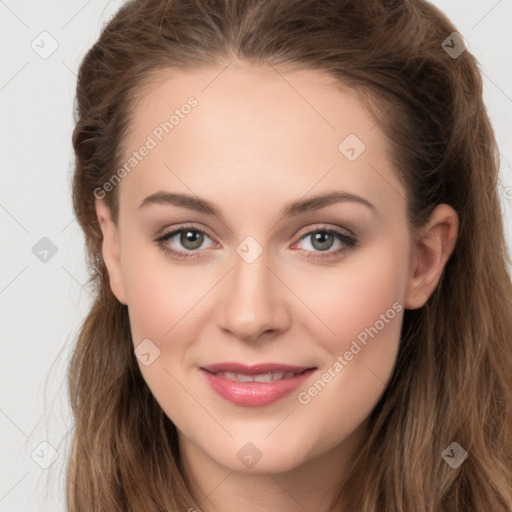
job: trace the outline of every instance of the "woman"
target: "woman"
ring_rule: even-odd
[[[76,159],[73,198],[76,216],[85,233],[91,277],[97,285],[97,297],[83,325],[70,366],[70,392],[76,424],[68,475],[69,511],[287,510],[442,511],[512,510],[511,382],[512,378],[512,291],[497,188],[498,164],[496,143],[482,100],[482,84],[476,61],[453,26],[441,12],[425,1],[196,0],[136,1],[125,3],[80,64],[77,93],[77,122],[73,138]]]

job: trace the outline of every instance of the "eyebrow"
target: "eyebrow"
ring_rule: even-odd
[[[377,211],[375,206],[365,199],[357,195],[341,191],[334,191],[329,193],[312,197],[308,199],[304,199],[287,204],[281,212],[281,216],[286,217],[291,217],[317,210],[332,204],[342,202],[355,202],[363,205],[375,212]],[[143,200],[139,207],[141,209],[153,204],[166,205],[171,205],[182,207],[222,218],[222,212],[216,205],[204,199],[185,194],[164,192],[160,191],[150,195]]]

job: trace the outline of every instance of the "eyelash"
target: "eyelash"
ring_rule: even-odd
[[[320,259],[336,256],[340,256],[358,246],[358,241],[356,237],[345,234],[340,231],[330,227],[320,225],[305,233],[300,237],[299,241],[304,239],[316,233],[325,233],[334,235],[338,240],[344,244],[343,247],[332,252],[326,251],[305,251],[308,253],[307,258]],[[182,251],[170,248],[163,242],[165,242],[176,235],[188,231],[197,232],[205,235],[214,240],[213,235],[207,230],[198,228],[192,225],[184,225],[179,228],[166,233],[154,240],[154,243],[163,250],[166,254],[183,260],[193,258],[200,257],[199,250]],[[316,255],[318,253],[323,255]]]

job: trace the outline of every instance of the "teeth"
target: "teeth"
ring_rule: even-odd
[[[274,381],[272,373],[266,373],[268,374],[254,375],[254,381],[257,382],[271,382],[273,379]],[[274,380],[278,380],[277,378]]]
[[[224,377],[234,381],[241,382],[255,382],[266,383],[278,380],[285,378],[291,378],[297,375],[293,372],[272,372],[261,374],[253,375],[249,375],[240,373],[228,372],[217,372],[215,375]]]
[[[251,375],[239,374],[234,374],[234,380],[236,380],[240,382],[249,382],[253,381],[253,377]]]
[[[230,372],[220,372],[224,375],[221,375],[231,380],[237,380],[236,377],[236,373]]]

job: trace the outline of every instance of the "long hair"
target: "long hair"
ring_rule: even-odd
[[[422,0],[131,0],[122,6],[84,58],[79,69],[73,144],[76,158],[72,192],[75,215],[85,235],[88,271],[96,292],[92,308],[81,327],[69,368],[69,389],[75,427],[67,471],[67,503],[69,512],[150,512],[199,510],[181,471],[176,428],[157,403],[143,379],[134,355],[127,308],[113,296],[101,252],[102,236],[94,208],[94,190],[106,183],[120,165],[132,106],[161,70],[182,70],[225,65],[236,59],[250,63],[322,71],[356,92],[390,141],[390,157],[407,192],[407,216],[412,228],[421,228],[436,205],[446,202],[456,210],[460,223],[457,244],[433,293],[422,308],[405,311],[397,362],[389,385],[371,415],[367,440],[340,488],[331,510],[339,510],[342,497],[347,510],[370,512],[463,512],[512,510],[512,290],[498,188],[499,153],[482,97],[482,80],[477,61],[467,49],[457,56],[448,50],[460,44],[454,25],[437,8]],[[440,454],[455,441],[469,454],[457,469],[448,465]],[[105,196],[115,222],[118,218],[117,187]]]

